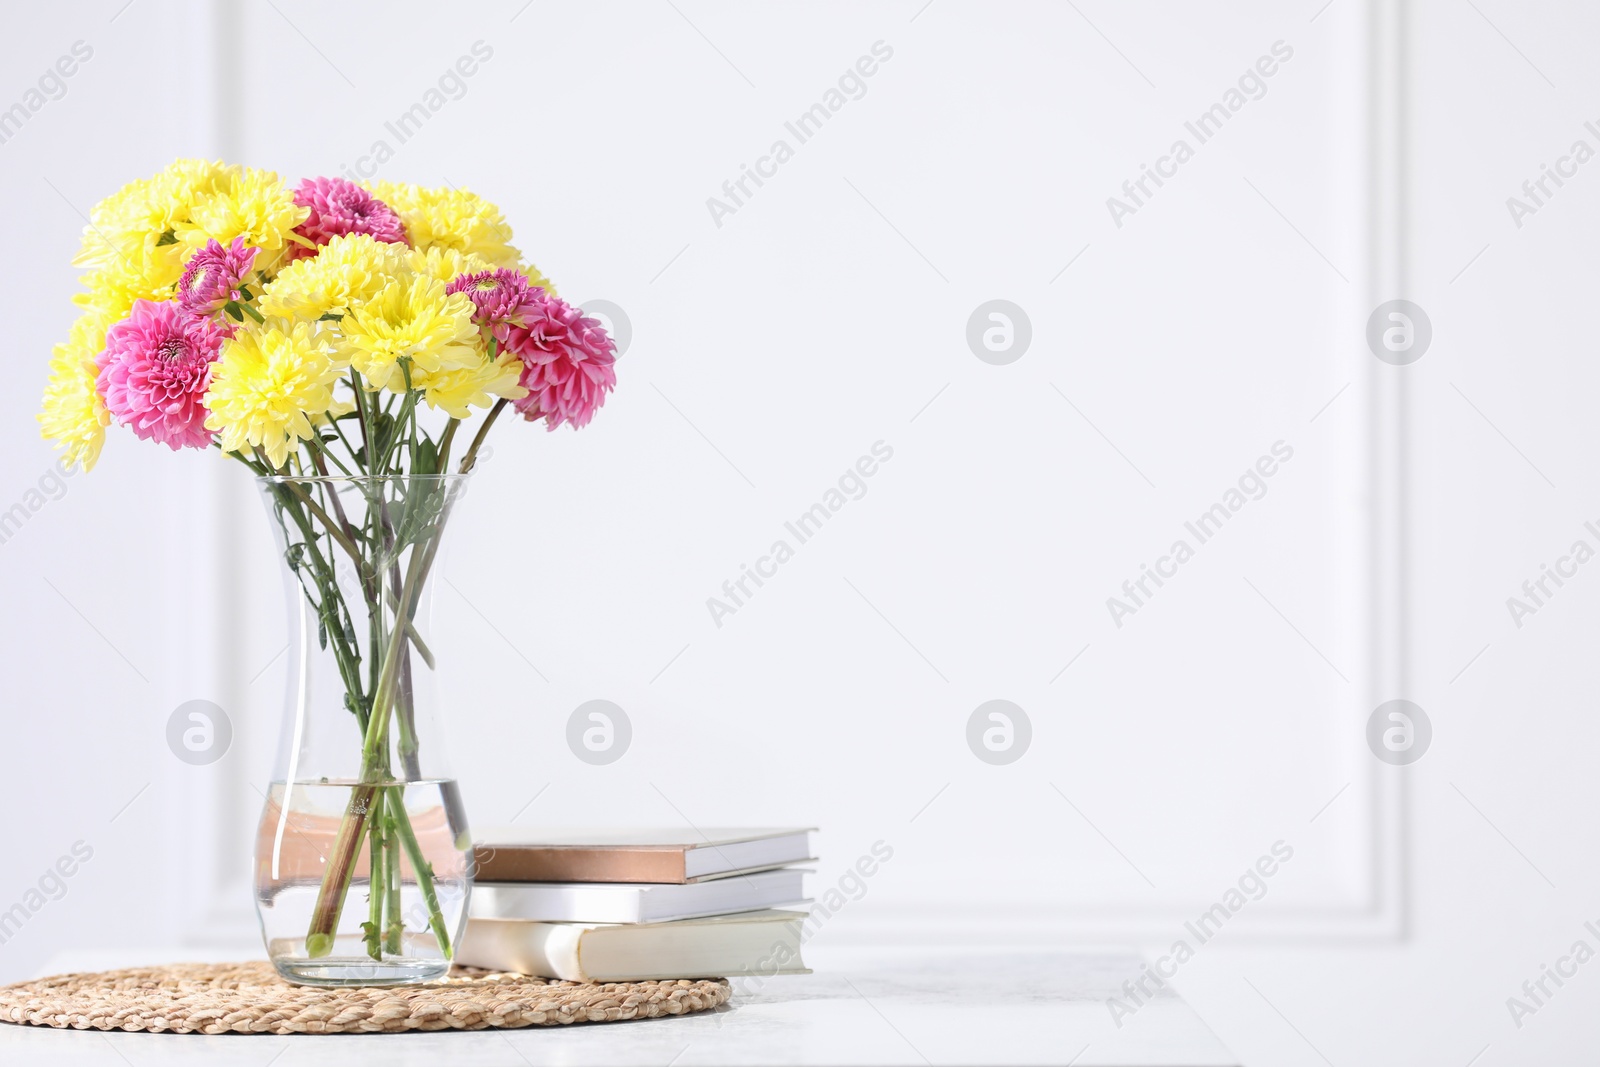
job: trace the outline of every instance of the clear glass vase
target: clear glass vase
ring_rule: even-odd
[[[447,771],[436,719],[435,659],[429,642],[431,593],[439,571],[440,536],[468,478],[467,474],[378,478],[276,477],[257,479],[278,542],[288,605],[288,683],[283,727],[273,778],[262,812],[254,856],[257,909],[267,950],[279,974],[291,982],[326,985],[397,984],[432,980],[446,974],[463,926],[471,887],[470,835],[455,782]]]

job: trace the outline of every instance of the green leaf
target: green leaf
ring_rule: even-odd
[[[230,300],[224,306],[224,310],[228,316],[239,322],[243,321],[244,316],[238,303]]]
[[[343,317],[342,313],[329,311],[320,316],[317,321],[340,321]]]
[[[163,232],[163,233],[156,243],[158,247],[170,245],[177,243],[177,239],[173,230],[170,229]]]
[[[438,473],[438,456],[437,447],[431,438],[424,436],[417,450],[415,470],[411,473],[418,475],[433,475]]]
[[[390,413],[382,412],[373,421],[373,454],[381,461],[383,457],[387,456],[393,436],[397,428],[396,420]],[[382,473],[374,470],[374,474]]]

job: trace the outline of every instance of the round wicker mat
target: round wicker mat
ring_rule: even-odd
[[[514,1028],[646,1018],[710,1010],[726,1002],[732,993],[726,979],[677,980],[584,984],[458,967],[449,978],[429,984],[385,987],[313,987],[288,984],[265,961],[234,964],[184,964],[57,976],[0,987],[0,1021],[64,1028],[187,1033],[360,1033]]]

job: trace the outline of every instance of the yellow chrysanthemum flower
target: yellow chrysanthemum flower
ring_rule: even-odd
[[[249,168],[226,176],[209,196],[199,199],[192,207],[189,219],[176,227],[176,234],[187,254],[204,247],[210,238],[227,245],[236,237],[244,237],[246,245],[257,247],[270,254],[283,248],[291,231],[308,217],[309,209],[295,203],[293,191],[273,172]]]
[[[42,437],[62,448],[66,459],[85,471],[92,469],[100,453],[110,416],[95,387],[97,370],[92,362],[87,362],[58,346],[50,363],[51,373],[38,417]]]
[[[204,426],[221,433],[220,444],[225,451],[242,451],[249,445],[263,450],[274,468],[283,466],[290,449],[316,432],[312,422],[340,409],[333,391],[348,366],[335,350],[330,331],[313,323],[270,318],[266,324],[254,330],[241,331],[226,343],[214,367],[205,403],[210,412]]]
[[[114,322],[127,316],[136,300],[145,299],[158,302],[171,298],[170,282],[163,284],[146,278],[131,270],[110,268],[88,272],[80,279],[87,291],[74,294],[73,301],[87,311],[99,312]]]
[[[172,240],[161,246],[164,235],[188,220],[196,204],[212,194],[221,183],[240,168],[203,160],[179,159],[151,178],[132,182],[97,204],[90,214],[90,224],[85,227],[81,250],[73,261],[75,267],[104,268],[132,260],[141,262],[153,256],[180,262],[184,253]]]
[[[372,193],[401,215],[414,248],[423,250],[440,247],[480,256],[495,266],[516,266],[521,254],[511,245],[512,233],[498,206],[472,193],[447,186],[431,189],[407,183],[379,181],[371,184]]]
[[[409,266],[417,273],[434,277],[448,284],[461,274],[474,273],[495,269],[495,264],[479,255],[463,253],[458,250],[435,245],[429,248],[413,250],[408,257]],[[531,285],[543,287],[550,295],[557,295],[555,285],[535,266],[528,265],[519,268]]]
[[[285,266],[265,288],[260,301],[260,309],[265,315],[313,320],[329,312],[341,313],[375,297],[393,280],[408,277],[407,250],[404,246],[378,241],[367,234],[336,236],[314,256],[297,260]]]
[[[106,332],[116,319],[98,311],[91,311],[74,322],[67,342],[55,346],[50,364],[51,373],[38,419],[43,437],[61,447],[68,462],[86,471],[92,469],[100,453],[110,415],[96,388],[98,369],[95,359],[103,348]]]
[[[226,180],[239,173],[243,168],[236,164],[226,164],[219,160],[214,161],[190,158],[179,158],[163,170],[163,174],[182,183],[196,198],[209,195],[221,187]]]
[[[237,169],[200,160],[179,160],[155,176],[128,184],[94,207],[74,265],[91,268],[90,281],[115,276],[117,288],[149,297],[169,288],[180,278],[188,248],[179,242],[175,232],[186,225],[194,209]]]
[[[412,375],[473,366],[483,358],[477,328],[472,319],[474,308],[466,294],[447,294],[445,283],[425,275],[393,280],[373,300],[352,307],[339,324],[345,352],[352,367],[365,377],[371,388],[405,392],[406,382],[401,360],[407,360]]]
[[[88,225],[84,227],[80,250],[72,261],[74,266],[94,269],[109,266],[148,238],[153,241],[187,215],[189,204],[174,197],[163,195],[163,175],[132,182],[99,202],[91,211]]]
[[[493,269],[493,264],[483,257],[436,245],[429,248],[411,250],[407,258],[408,264],[413,272],[434,278],[447,284],[461,274]]]
[[[527,396],[527,390],[518,384],[524,364],[515,356],[508,353],[493,361],[482,359],[474,366],[431,372],[419,370],[413,374],[413,385],[423,391],[423,397],[429,406],[444,411],[453,418],[464,419],[471,417],[473,407],[488,408],[499,398],[514,400]]]
[[[71,324],[66,346],[92,363],[105,348],[106,336],[111,327],[127,316],[123,311],[96,307],[87,310]]]

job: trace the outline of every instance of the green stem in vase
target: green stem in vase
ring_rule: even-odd
[[[403,790],[403,785],[382,790],[387,800],[383,816],[387,854],[385,869],[387,888],[386,920],[384,950],[397,955],[403,952],[403,920],[401,908],[401,867],[395,822],[392,812],[397,803],[395,796]]]
[[[398,805],[398,818],[385,825],[398,822],[401,838],[412,858],[425,899],[431,900],[430,918],[443,951],[449,955],[449,938],[441,919],[433,925],[437,900],[430,869],[422,859],[402,804],[387,799],[391,791],[383,787],[390,776],[388,762],[388,723],[394,706],[399,657],[406,646],[404,625],[396,625],[389,633],[368,719],[362,762],[362,784],[352,789],[352,796],[323,876],[306,943],[308,954],[314,957],[330,953],[340,911],[354,871],[354,858],[359,837],[376,804],[392,814]],[[402,609],[414,604],[418,577],[425,557],[424,544],[415,546],[399,601]],[[398,883],[394,883],[393,902],[398,920]]]
[[[317,958],[329,955],[333,949],[335,933],[348,889],[350,875],[355,865],[355,858],[377,799],[375,786],[359,785],[352,789],[350,800],[328,860],[306,939],[306,949],[308,957]]]
[[[420,781],[421,771],[415,725],[414,693],[411,663],[408,644],[402,647],[402,660],[396,716],[399,728],[398,747],[405,781]]]
[[[330,515],[315,501],[308,496],[302,488],[293,481],[284,481],[279,484],[298,499],[301,504],[321,521],[330,534],[352,559],[364,580],[370,570],[367,562],[359,550]]]
[[[394,699],[400,654],[404,644],[405,630],[404,625],[397,625],[390,631],[373,700],[363,751],[363,765],[369,770],[375,767],[379,753],[386,753],[388,724]],[[424,546],[419,545],[413,548],[411,560],[399,600],[401,609],[407,611],[412,604],[419,572],[425,555]]]
[[[401,841],[418,881],[429,914],[429,924],[446,959],[453,959],[453,952],[449,932],[444,921],[435,886],[432,868],[424,856],[404,806],[403,800],[398,791],[390,791],[389,804]]]
[[[364,732],[366,725],[365,711],[362,707],[363,692],[360,684],[359,655],[350,645],[351,641],[342,624],[338,611],[342,603],[339,599],[334,571],[318,546],[318,538],[306,516],[297,505],[296,497],[280,487],[275,487],[274,493],[278,501],[280,525],[284,515],[290,516],[302,534],[299,544],[303,545],[310,558],[310,565],[317,592],[305,587],[308,599],[317,612],[323,633],[331,643],[337,665],[348,692],[354,696],[358,720]],[[294,543],[285,526],[285,536],[290,543]],[[299,568],[291,560],[290,564],[299,574]]]
[[[369,836],[370,842],[369,914],[367,922],[362,925],[368,955],[375,960],[381,960],[382,952],[380,941],[385,900],[384,888],[388,881],[385,867],[386,839],[378,823],[374,823],[372,831]]]
[[[399,690],[396,711],[399,733],[399,751],[405,780],[413,781],[421,778],[415,729],[414,693],[410,648],[414,641],[419,644],[412,621],[414,606],[403,601],[399,559],[401,546],[397,545],[388,507],[384,501],[382,512],[382,524],[386,554],[392,559],[389,568],[390,597],[393,601],[396,628],[403,631],[406,641],[399,648],[400,663]],[[422,546],[413,546],[413,555],[426,551]],[[405,512],[415,505],[414,499],[408,499]],[[418,491],[414,485],[410,494],[413,498]]]
[[[363,837],[370,833],[372,847],[369,916],[364,926],[369,956],[404,952],[400,851],[405,852],[428,911],[428,923],[444,957],[453,958],[452,938],[440,906],[433,870],[423,853],[404,805],[404,787],[391,783],[389,725],[391,714],[397,719],[398,749],[408,777],[420,778],[415,731],[411,719],[410,649],[414,645],[430,660],[411,621],[437,554],[440,529],[459,487],[454,484],[440,496],[434,496],[443,486],[426,487],[402,509],[399,527],[389,520],[386,501],[370,499],[364,532],[357,536],[343,513],[336,519],[290,482],[287,488],[357,563],[368,602],[371,636],[368,660],[370,702],[365,702],[360,784],[354,787],[323,877],[306,940],[307,955],[316,958],[332,952],[340,912],[353,877],[356,855]],[[470,472],[490,427],[507,404],[502,400],[490,411],[461,461],[460,473]],[[374,461],[373,406],[358,394],[359,417],[366,457]],[[438,469],[445,470],[459,421],[452,419],[439,440]],[[403,580],[397,583],[399,556],[408,546],[411,552]],[[356,549],[357,541],[381,556],[369,561]],[[309,534],[309,518],[295,510],[297,523]],[[384,627],[385,606],[393,612],[393,627]],[[369,494],[382,494],[382,482],[367,485]],[[392,457],[392,442],[386,442],[382,463]],[[323,469],[314,450],[312,467]],[[402,407],[402,420],[412,415]],[[349,687],[359,696],[360,684]]]

